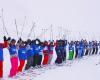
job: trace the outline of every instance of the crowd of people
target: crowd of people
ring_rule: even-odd
[[[11,68],[10,70],[9,77],[12,77],[16,75],[18,73],[23,71],[21,70],[28,70],[30,67],[37,68],[35,67],[39,68],[43,66],[51,64],[53,57],[54,51],[55,51],[57,56],[55,60],[55,64],[60,64],[66,61],[67,60],[80,59],[84,56],[96,54],[99,54],[100,52],[100,42],[96,41],[91,41],[83,40],[83,39],[80,41],[70,41],[70,42],[66,40],[62,40],[62,39],[54,41],[55,40],[43,41],[39,40],[41,39],[36,39],[32,40],[28,39],[27,41],[24,41],[20,38],[17,42],[15,39],[11,39],[11,37],[8,37],[8,39],[5,35],[4,38],[4,43],[0,43],[0,78],[4,77],[3,76],[3,59],[4,61],[3,56],[4,58],[3,53],[4,55],[3,50],[3,48],[7,48],[9,52],[11,64]],[[25,63],[26,61],[26,65]],[[25,69],[24,67],[25,65]]]

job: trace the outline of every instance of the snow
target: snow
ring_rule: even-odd
[[[42,40],[45,37],[48,41],[50,38],[50,26],[52,23],[53,27],[53,37],[54,39],[62,37],[62,34],[66,34],[68,36],[65,38],[71,40],[76,39],[80,40],[81,38],[85,38],[89,40],[95,40],[93,39],[100,40],[100,33],[99,29],[100,23],[100,10],[99,12],[100,4],[100,0],[40,0],[0,0],[0,16],[1,16],[1,10],[3,7],[4,11],[4,17],[5,25],[11,37],[17,39],[16,30],[14,22],[15,18],[16,19],[18,27],[19,35],[20,37],[20,33],[24,22],[24,16],[26,16],[26,21],[25,26],[22,37],[23,39],[27,39],[27,36],[33,24],[31,23],[35,22],[36,23],[35,32],[35,36],[39,36]],[[68,80],[66,79],[73,80],[100,80],[99,73],[100,75],[100,65],[94,65],[97,64],[100,60],[100,55],[95,55],[93,56],[84,57],[87,59],[76,60],[75,59],[71,65],[72,66],[66,66],[58,67],[54,69],[49,70],[45,70],[44,73],[41,74],[34,78],[34,80]],[[4,49],[4,80],[8,80],[8,74],[9,74],[10,69],[11,65],[10,62],[10,58],[9,53],[7,49]],[[0,18],[0,42],[4,42],[2,38],[4,35],[2,24],[2,20],[1,17]],[[41,29],[48,29],[48,31],[44,34],[43,30]],[[52,63],[53,65],[55,58],[56,60],[56,55],[55,54]],[[33,39],[33,35],[34,35],[32,32],[31,38]],[[20,76],[23,78],[27,78],[24,75],[24,77]],[[28,79],[30,78],[28,75]],[[28,74],[31,75],[31,74],[32,73]],[[9,79],[9,80],[13,80],[11,79]],[[42,36],[41,34],[42,32]]]
[[[48,71],[47,70],[45,74],[39,76],[35,79],[33,80],[55,80],[53,79],[58,80],[68,80],[66,79],[73,80],[99,80],[100,78],[100,65],[97,65],[96,67],[96,62],[97,64],[100,60],[100,55],[95,55],[97,56],[93,56],[87,57],[87,59],[76,60],[72,63],[71,67],[65,66],[52,70]]]
[[[23,71],[22,74],[23,72],[27,75],[25,76],[26,75],[22,76],[21,74],[17,75],[20,77],[18,78],[13,78],[13,80],[54,80],[54,79],[57,80],[67,80],[65,79],[74,80],[99,80],[100,78],[100,63],[99,65],[100,60],[100,56],[99,54],[97,55],[84,56],[82,59],[77,59],[70,61],[67,60],[66,63],[65,63],[61,66],[57,66],[52,64],[52,66],[49,66],[49,64],[46,68],[42,69],[42,67],[39,71],[39,69],[35,69],[35,70],[32,69],[30,70],[34,72],[30,72],[29,70],[27,71]],[[4,52],[5,52],[4,59],[5,57],[4,66],[4,80],[12,80],[11,78],[8,78],[8,76],[10,68],[10,62],[9,58],[10,60],[8,53],[9,55],[8,50],[5,49]],[[55,57],[57,56],[55,56],[52,61],[54,64]]]

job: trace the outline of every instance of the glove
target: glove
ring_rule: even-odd
[[[6,40],[10,41],[11,39],[11,37],[7,37],[9,38]]]
[[[19,40],[16,42],[18,43],[22,42],[22,39],[20,37]]]
[[[6,36],[3,37],[4,41],[8,41],[7,40]]]
[[[19,37],[19,41],[22,41],[21,37],[20,39]]]

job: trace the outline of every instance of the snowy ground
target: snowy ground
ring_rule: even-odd
[[[9,73],[10,67],[10,63],[9,56],[7,50],[3,50],[6,52],[4,59],[5,57],[4,66],[4,80],[55,80],[53,79],[58,80],[68,80],[66,79],[73,80],[100,80],[100,65],[98,64],[100,61],[100,55],[97,55],[87,56],[82,59],[78,60],[80,59],[72,61],[67,61],[67,62],[62,65],[64,66],[55,66],[57,65],[49,66],[44,68],[38,69],[34,69],[36,70],[31,69],[27,71],[22,72],[24,73],[19,73],[15,78],[11,79],[9,79],[7,78]]]
[[[55,80],[53,79],[58,80],[100,80],[100,65],[96,65],[100,60],[100,56],[91,56],[91,57],[84,59],[80,60],[76,60],[72,63],[71,67],[67,66],[65,66],[51,70],[44,72],[46,73],[41,75],[37,77],[35,77],[37,78],[33,80]]]

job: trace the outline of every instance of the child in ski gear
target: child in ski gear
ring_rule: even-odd
[[[44,45],[42,41],[39,45],[40,45],[39,48],[39,55],[38,59],[39,57],[38,64],[37,62],[38,67],[41,67],[42,60],[43,56],[42,58],[43,55]]]
[[[43,63],[41,64],[46,65],[48,64],[48,58],[49,60],[48,53],[48,42],[46,40],[44,43],[45,48],[44,46],[43,54],[44,56]]]
[[[34,44],[32,44],[32,45],[34,52],[33,63],[33,67],[37,66],[39,61],[39,56],[40,58],[39,54],[40,42],[39,38],[38,40],[37,38],[35,41],[34,39]]]
[[[98,43],[98,54],[100,54],[100,40]]]
[[[64,40],[62,40],[62,49],[63,61],[66,61],[66,48],[67,42]]]
[[[98,52],[98,45],[96,40],[95,42],[95,47],[96,45],[95,50],[96,50],[95,53],[96,55]]]
[[[3,54],[3,48],[6,48],[8,45],[8,41],[4,35],[4,43],[0,43],[0,78],[4,77],[3,76],[3,59],[4,61]]]
[[[32,44],[30,39],[28,39],[26,43],[27,56],[27,62],[25,68],[25,70],[28,70],[32,65],[33,67],[33,61],[34,51],[31,44]]]
[[[18,56],[20,63],[18,68],[18,72],[22,72],[23,68],[25,64],[25,60],[27,59],[27,53],[26,46],[24,41],[20,41],[19,43],[18,50]]]
[[[59,40],[56,42],[56,46],[55,49],[57,57],[55,63],[60,64],[62,63],[63,59],[61,48],[60,44],[61,46],[61,44]]]
[[[93,46],[92,44],[93,48],[92,54],[95,54],[96,48],[95,41],[93,41]]]
[[[66,52],[65,51],[66,49],[65,48],[64,41],[63,40],[59,40],[60,44],[60,49],[62,57],[62,60],[65,61],[65,56]]]
[[[77,41],[75,41],[75,58],[79,57],[78,56],[78,52],[79,42]]]
[[[85,55],[88,55],[89,54],[89,50],[90,48],[88,42],[85,42]]]
[[[15,42],[16,44],[16,40],[14,39],[12,39],[10,43],[8,48],[10,55],[11,67],[9,77],[12,77],[16,75],[17,74],[18,66],[18,61],[17,48]]]
[[[78,58],[82,58],[84,53],[84,47],[82,41],[79,42],[78,51]]]
[[[92,51],[93,46],[92,48],[92,42],[89,41],[89,55],[91,55]]]
[[[73,42],[71,40],[71,43],[69,45],[69,60],[72,60],[73,59],[74,51]]]
[[[48,57],[49,55],[48,60],[48,64],[50,64],[53,57],[53,46],[54,48],[53,42],[49,42],[51,43],[48,45]]]

